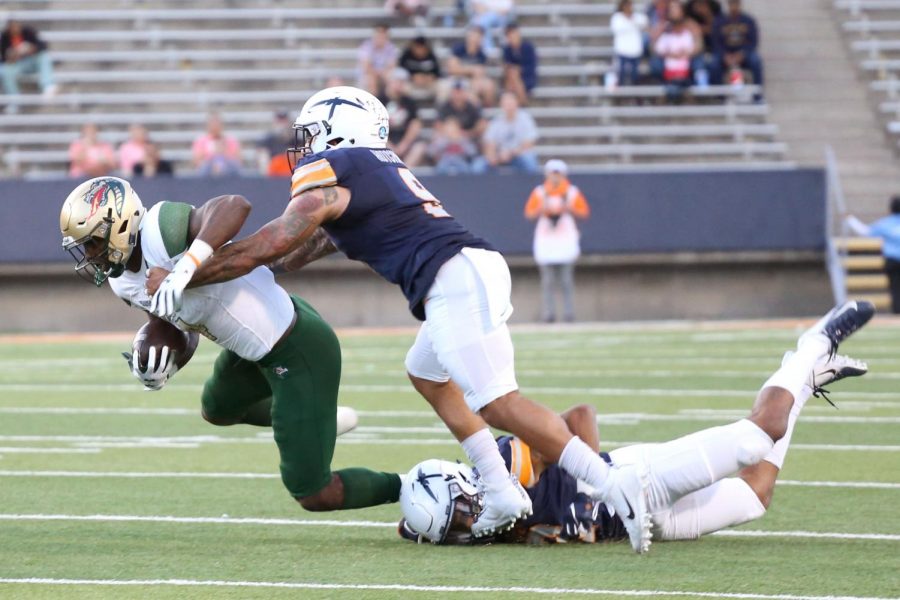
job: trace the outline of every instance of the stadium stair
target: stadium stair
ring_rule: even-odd
[[[877,238],[859,237],[849,237],[836,240],[846,274],[846,287],[849,297],[867,300],[873,303],[878,310],[890,310],[891,302],[887,278],[883,271],[884,263],[881,240]]]

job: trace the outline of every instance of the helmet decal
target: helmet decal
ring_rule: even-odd
[[[331,107],[329,112],[328,119],[332,119],[337,106],[344,105],[352,106],[362,110],[366,110],[364,106],[355,102],[337,97],[333,97],[335,98],[319,101],[312,106],[329,105]]]
[[[388,130],[386,126],[383,125],[379,128],[378,135],[380,139],[387,139],[388,135]]]
[[[117,216],[121,218],[123,209],[125,197],[125,189],[121,182],[114,179],[105,178],[95,180],[84,196],[84,201],[92,206],[88,218],[92,217],[96,213],[99,208],[105,207],[111,193]]]
[[[431,489],[428,480],[430,478],[438,477],[442,477],[442,473],[434,473],[426,475],[422,469],[420,468],[418,472],[417,480],[429,496],[437,503],[438,500],[434,493]]]

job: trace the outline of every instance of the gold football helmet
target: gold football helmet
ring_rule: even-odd
[[[65,200],[60,215],[60,226],[63,249],[69,252],[77,262],[76,272],[85,279],[100,287],[107,278],[121,275],[137,241],[139,229],[145,210],[138,196],[127,181],[114,177],[99,177],[84,182],[74,189]],[[91,245],[90,252],[86,248],[86,243]]]

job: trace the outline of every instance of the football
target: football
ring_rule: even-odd
[[[183,366],[182,360],[186,363],[187,350],[189,342],[189,334],[180,330],[172,324],[158,319],[154,319],[144,324],[137,332],[132,343],[132,352],[137,354],[140,368],[146,368],[149,356],[150,347],[157,346],[157,357],[163,346],[169,346],[170,352],[174,352],[174,359],[179,367]]]

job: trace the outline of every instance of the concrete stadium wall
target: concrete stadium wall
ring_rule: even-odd
[[[825,240],[825,192],[822,171],[804,169],[774,172],[609,174],[572,177],[590,199],[594,215],[582,228],[584,253],[577,272],[578,320],[759,317],[813,315],[831,304],[822,251]],[[72,266],[58,245],[58,207],[75,183],[67,180],[42,182],[0,182],[3,213],[0,223],[0,331],[68,331],[133,329],[144,319],[137,311],[129,310],[106,289],[95,289],[71,275]],[[524,200],[539,178],[501,175],[466,178],[433,177],[422,180],[458,219],[496,244],[508,256],[513,268],[515,322],[530,322],[538,318],[539,291],[537,273],[530,258],[532,225],[521,216]],[[399,291],[366,268],[337,256],[282,278],[285,287],[308,298],[334,325],[414,325]],[[242,193],[255,204],[243,234],[249,233],[282,210],[288,183],[283,180],[247,179],[222,180],[156,179],[134,182],[146,205],[166,198],[198,203],[221,193]]]

